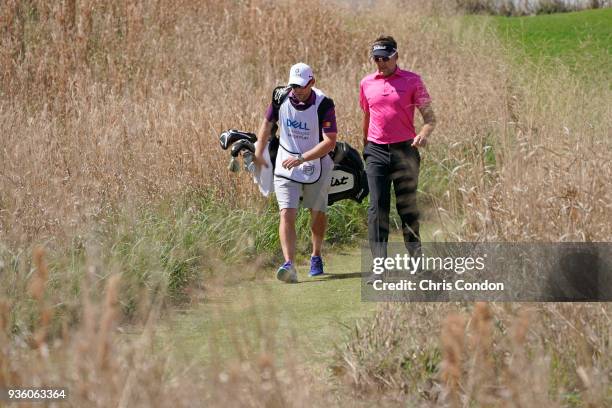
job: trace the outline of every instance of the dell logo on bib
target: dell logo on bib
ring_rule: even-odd
[[[297,129],[305,130],[309,131],[310,130],[307,126],[307,123],[305,122],[298,121],[296,120],[286,119],[286,125],[289,127]]]

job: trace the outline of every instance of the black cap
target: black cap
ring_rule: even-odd
[[[379,44],[375,44],[372,46],[371,55],[374,57],[390,57],[394,55],[397,51],[397,49],[390,44],[383,44],[377,43]]]

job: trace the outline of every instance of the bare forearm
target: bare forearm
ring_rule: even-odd
[[[323,140],[314,147],[308,151],[303,153],[302,157],[304,161],[309,161],[317,159],[322,157],[329,153],[335,146],[336,138],[336,133],[332,134],[324,134]],[[296,156],[291,156],[282,162],[282,166],[285,168],[290,169],[300,165],[303,162]]]
[[[429,137],[435,128],[435,125],[429,124],[424,124],[419,133],[421,135],[424,137]]]
[[[260,143],[257,143],[256,151],[256,155],[260,155],[263,151],[270,136],[273,125],[273,123],[264,118],[260,126],[260,128],[257,134],[257,139]]]
[[[436,124],[436,119],[435,114],[431,105],[429,104],[419,109],[421,114],[423,118],[424,124],[419,133],[421,136],[426,138],[429,137],[435,128]]]
[[[306,152],[302,156],[306,161],[314,160],[323,157],[329,153],[335,148],[336,141],[335,134],[332,138],[328,137],[324,137],[324,140],[319,143],[313,148]]]
[[[417,148],[426,146],[428,142],[429,137],[435,128],[436,120],[434,112],[430,104],[426,105],[418,108],[423,118],[424,124],[420,131],[413,140],[412,146]]]

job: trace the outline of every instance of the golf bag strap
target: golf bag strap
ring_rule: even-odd
[[[273,89],[272,95],[272,99],[271,103],[274,109],[277,113],[282,104],[286,99],[291,91],[291,87],[287,86],[279,86]],[[278,126],[276,122],[273,125],[271,132],[271,139],[278,139],[276,133],[278,130]],[[278,145],[272,147],[275,149],[279,146]]]

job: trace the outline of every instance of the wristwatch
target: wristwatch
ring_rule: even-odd
[[[299,154],[298,154],[297,158],[300,163],[301,164],[305,162],[305,160],[302,155],[301,153]]]

